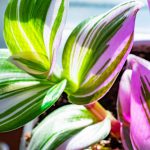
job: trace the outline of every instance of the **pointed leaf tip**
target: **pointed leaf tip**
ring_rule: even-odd
[[[33,0],[26,2],[22,0],[11,0],[9,3],[5,12],[4,21],[4,37],[7,45],[9,49],[15,58],[14,54],[15,55],[21,55],[22,59],[18,59],[15,63],[23,70],[31,74],[36,77],[43,73],[45,75],[51,75],[55,62],[56,56],[58,52],[58,48],[59,48],[63,30],[66,20],[68,4],[68,0],[44,0],[46,1],[41,0],[35,1]],[[42,72],[37,71],[37,66],[34,71],[35,64],[40,66],[44,65],[41,67],[47,70],[41,71]],[[35,56],[33,60],[30,56],[28,59],[21,53],[31,54],[31,53]],[[25,58],[26,65],[22,64]],[[43,55],[45,57],[43,61],[38,60],[43,59]],[[46,71],[50,73],[45,74]],[[47,62],[50,64],[47,66]]]
[[[142,8],[142,6],[143,8],[145,4],[140,0],[135,0],[136,6],[137,11],[138,10]]]
[[[136,63],[140,64],[144,66],[149,69],[150,69],[150,62],[149,61],[135,55],[131,54],[129,54],[129,56],[127,58],[127,68],[129,69],[133,69],[133,65]]]
[[[63,65],[64,73],[63,71],[64,77],[68,79],[68,84],[66,90],[67,94],[68,92],[70,102],[78,104],[86,104],[99,99],[106,94],[113,84],[124,64],[129,53],[130,53],[133,43],[134,32],[135,18],[135,11],[137,12],[140,7],[139,3],[135,1],[130,1],[116,7],[104,15],[92,18],[93,19],[88,19],[83,22],[75,28],[68,39],[64,49],[63,56]]]

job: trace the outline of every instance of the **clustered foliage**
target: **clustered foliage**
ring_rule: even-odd
[[[4,20],[4,37],[9,50],[0,50],[0,132],[5,132],[19,128],[40,115],[53,105],[54,105],[64,91],[67,94],[70,105],[59,108],[46,117],[33,131],[31,140],[28,149],[33,150],[41,149],[44,150],[60,149],[65,150],[74,150],[83,149],[97,142],[106,138],[110,133],[117,137],[119,136],[112,129],[118,128],[124,148],[128,150],[146,150],[150,149],[150,126],[149,122],[150,118],[150,62],[133,55],[129,55],[133,45],[134,36],[135,20],[137,12],[141,7],[141,3],[135,0],[129,1],[117,6],[105,14],[84,20],[71,33],[64,46],[60,65],[60,45],[67,15],[69,0],[10,0],[5,13]],[[118,94],[118,122],[110,113],[106,113],[102,120],[90,110],[102,109],[97,102],[101,98],[109,91],[116,79],[127,59],[127,68],[122,77]],[[107,110],[98,111],[102,117]]]

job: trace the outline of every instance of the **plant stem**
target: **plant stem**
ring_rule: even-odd
[[[92,103],[84,106],[90,111],[91,111],[92,114],[97,117],[98,121],[102,121],[103,120],[107,117],[110,118],[111,122],[111,135],[116,138],[120,138],[120,131],[121,123],[110,113],[112,112],[107,111],[102,105],[97,102],[93,102],[95,103]]]

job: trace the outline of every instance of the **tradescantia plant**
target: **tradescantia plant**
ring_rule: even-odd
[[[120,136],[120,123],[111,114],[101,107],[97,101],[107,93],[115,81],[124,64],[133,45],[135,19],[137,11],[140,9],[141,5],[138,1],[134,0],[124,3],[114,8],[108,12],[102,15],[87,19],[80,23],[72,32],[67,40],[62,53],[62,66],[60,75],[57,76],[55,68],[58,62],[57,57],[59,54],[59,48],[67,14],[68,0],[10,0],[5,13],[4,20],[4,35],[6,43],[10,52],[6,51],[0,51],[0,85],[1,89],[0,94],[0,132],[4,132],[18,128],[35,118],[52,106],[59,98],[63,92],[67,93],[68,99],[72,104],[58,109],[53,112],[42,121],[33,131],[31,141],[28,148],[32,150],[41,149],[58,149],[75,150],[85,148],[105,138],[110,133],[116,137]],[[79,143],[76,143],[77,139],[81,139]],[[74,104],[86,105],[85,106],[73,105]],[[121,107],[122,99],[118,106]],[[124,123],[121,130],[124,131]]]
[[[71,34],[66,43],[63,53],[62,61],[63,65],[62,78],[53,80],[55,76],[53,69],[56,62],[56,55],[58,55],[58,50],[66,17],[68,2],[67,0],[56,1],[52,0],[40,1],[11,0],[8,5],[5,13],[4,22],[4,37],[11,54],[5,57],[9,57],[9,62],[5,60],[1,59],[3,66],[1,70],[0,86],[2,87],[1,93],[0,110],[1,114],[0,123],[0,131],[2,132],[11,130],[19,127],[36,117],[53,105],[64,90],[69,96],[69,100],[76,104],[87,104],[100,98],[107,92],[114,82],[124,63],[133,45],[133,40],[135,17],[137,12],[141,6],[139,2],[135,1],[130,1],[118,6],[107,13],[82,22],[79,26],[77,26]],[[11,68],[7,68],[8,62]],[[0,58],[4,58],[2,54]]]
[[[120,121],[123,122],[121,135],[124,147],[126,150],[130,149],[131,150],[135,150],[139,149],[142,150],[146,150],[150,148],[150,130],[149,119],[150,113],[149,115],[150,109],[149,105],[150,99],[150,69],[150,62],[147,61],[143,59],[133,55],[129,55],[128,60],[128,68],[124,73],[121,80],[120,85],[118,97],[118,113]]]

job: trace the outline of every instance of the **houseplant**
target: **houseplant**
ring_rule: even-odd
[[[127,57],[132,47],[133,43],[134,22],[136,13],[139,8],[139,3],[135,1],[125,3],[115,8],[103,16],[99,16],[82,22],[71,34],[67,41],[64,49],[62,62],[63,70],[55,70],[58,52],[57,51],[59,44],[66,14],[67,1],[53,2],[55,1],[45,1],[42,5],[42,14],[37,14],[40,3],[40,1],[35,3],[32,1],[28,3],[23,1],[18,1],[12,0],[8,5],[5,16],[4,36],[7,44],[12,53],[9,59],[11,63],[6,61],[7,53],[3,54],[2,64],[1,68],[3,76],[2,81],[2,105],[1,112],[2,119],[0,127],[0,131],[8,131],[20,127],[46,110],[55,103],[64,90],[69,96],[69,101],[76,104],[83,104],[86,106],[67,106],[67,112],[63,109],[54,112],[54,114],[50,115],[50,119],[42,123],[44,127],[48,125],[47,121],[50,121],[52,126],[59,114],[64,112],[65,114],[61,120],[66,126],[62,126],[63,132],[61,132],[61,127],[54,129],[54,133],[57,133],[53,140],[47,141],[49,140],[51,135],[49,132],[53,133],[51,128],[46,130],[43,127],[39,126],[37,132],[41,134],[41,137],[37,142],[36,137],[36,131],[34,134],[30,145],[30,149],[37,149],[36,146],[45,149],[49,146],[49,149],[54,149],[64,142],[76,133],[82,130],[77,137],[83,137],[84,133],[103,131],[100,135],[94,136],[94,139],[90,139],[90,141],[84,140],[80,146],[84,145],[85,147],[96,142],[106,137],[111,129],[111,134],[117,138],[119,138],[120,133],[120,123],[108,112],[95,101],[103,97],[110,88],[124,64]],[[79,110],[72,115],[68,109],[75,110]],[[25,14],[25,9],[30,6],[29,12]],[[97,121],[102,121],[105,117],[109,117],[103,122],[97,123]],[[93,126],[98,128],[93,131]],[[93,124],[96,123],[95,125],[88,127],[86,127]],[[49,142],[43,144],[44,140]],[[102,131],[102,126],[106,130]],[[11,64],[14,63],[18,68]],[[10,96],[12,101],[7,98]],[[12,93],[17,95],[11,96]],[[73,122],[69,120],[73,118]],[[58,138],[61,140],[58,143]],[[95,104],[88,104],[92,102]],[[49,8],[47,7],[49,3]],[[18,102],[20,100],[20,105]]]

